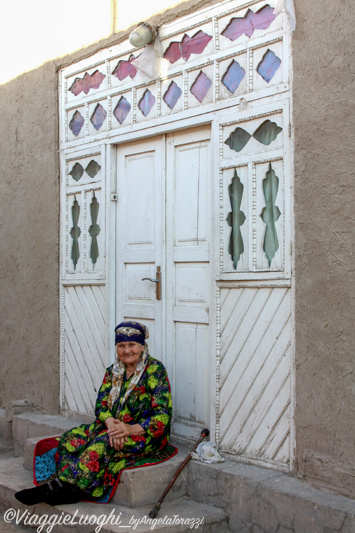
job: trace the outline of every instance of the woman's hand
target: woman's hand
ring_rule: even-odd
[[[108,432],[110,445],[116,449],[114,450],[122,449],[129,436],[134,435],[141,435],[145,433],[145,431],[139,424],[135,424],[131,425],[115,419],[113,417],[109,417],[105,422]]]

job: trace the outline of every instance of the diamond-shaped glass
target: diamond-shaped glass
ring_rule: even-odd
[[[182,93],[182,92],[179,86],[173,81],[172,81],[170,85],[163,98],[163,99],[170,109],[173,109],[176,104]]]
[[[245,75],[245,70],[241,67],[240,67],[239,63],[233,60],[223,77],[222,82],[227,88],[233,94],[239,86]]]
[[[91,160],[87,167],[86,166],[85,172],[92,178],[94,178],[97,174],[101,168],[101,167],[95,160]]]
[[[72,132],[75,136],[78,136],[83,126],[85,121],[79,111],[75,111],[71,120],[69,124],[69,127]]]
[[[73,167],[70,173],[69,173],[75,181],[79,181],[81,178],[84,172],[82,165],[77,162]]]
[[[120,124],[122,124],[126,118],[131,108],[130,104],[125,97],[122,96],[119,101],[113,112],[114,115]]]
[[[268,84],[275,74],[279,67],[281,63],[281,59],[276,56],[275,53],[270,50],[268,50],[263,57],[262,61],[259,64],[257,68],[257,72],[261,75]]]
[[[91,123],[92,123],[96,130],[99,130],[101,127],[106,118],[107,114],[106,110],[105,110],[101,104],[97,104],[97,105],[90,119]]]
[[[201,71],[199,75],[197,77],[190,90],[193,95],[201,102],[202,102],[206,95],[212,84],[212,82],[205,73]]]
[[[155,98],[149,89],[148,88],[145,92],[138,105],[139,109],[140,109],[144,116],[147,116],[151,110],[155,102]]]

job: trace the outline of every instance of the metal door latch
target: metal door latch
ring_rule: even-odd
[[[147,278],[149,277],[142,278],[142,281],[146,280],[151,282],[156,283],[156,298],[157,300],[161,300],[161,268],[162,267],[158,266],[156,272],[156,279],[152,278]]]

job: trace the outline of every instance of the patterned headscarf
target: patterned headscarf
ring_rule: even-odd
[[[118,412],[120,411],[126,400],[140,379],[145,369],[149,354],[148,347],[146,340],[149,336],[149,331],[147,327],[135,321],[127,321],[119,324],[115,329],[115,345],[119,342],[136,342],[144,346],[144,349],[140,360],[131,379],[127,390],[124,396],[120,400],[118,408]],[[119,396],[126,368],[125,364],[119,359],[118,355],[116,355],[116,359],[113,366],[112,385],[108,400],[108,406],[110,411]]]

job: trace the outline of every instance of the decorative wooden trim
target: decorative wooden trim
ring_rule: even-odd
[[[248,122],[255,119],[267,117],[278,114],[282,114],[283,112],[283,108],[279,108],[275,110],[248,116],[244,118],[238,119],[231,121],[221,123],[220,126],[225,127],[231,126],[237,124],[243,123],[244,122]]]
[[[217,287],[216,294],[216,375],[215,408],[215,440],[218,448],[220,441],[220,369],[221,359],[220,361],[221,353],[221,301],[220,299],[221,295],[221,291],[219,287]]]
[[[256,189],[257,185],[256,180],[256,166],[254,162],[252,164],[252,270],[255,271],[257,264],[257,250],[256,231],[257,227],[256,220],[257,222],[256,215],[256,199],[257,193]]]
[[[219,289],[225,289],[258,288],[256,289],[263,288],[284,288],[291,289],[291,280],[288,282],[283,281],[278,283],[274,280],[269,282],[264,279],[259,281],[256,280],[248,282],[234,281],[217,281],[217,285]]]

